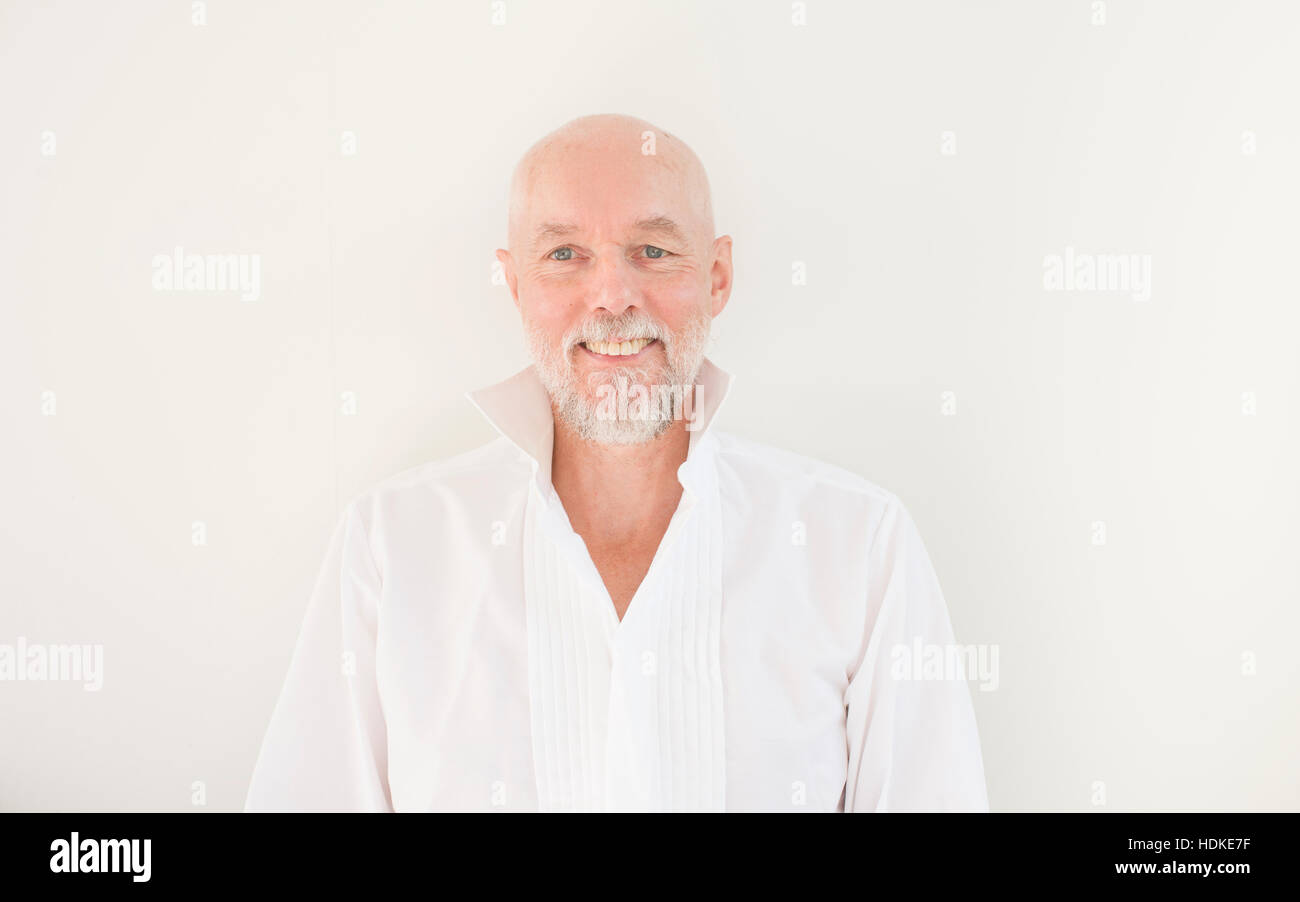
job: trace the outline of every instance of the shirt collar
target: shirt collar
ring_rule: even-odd
[[[550,479],[553,444],[553,417],[549,396],[533,365],[529,365],[512,376],[498,383],[465,393],[468,399],[498,432],[513,444],[532,465],[535,480],[545,500],[554,494]],[[687,459],[678,469],[679,480],[688,491],[697,494],[708,471],[703,462],[711,455],[716,439],[710,432],[715,417],[730,391],[733,375],[704,357],[695,380],[696,386],[692,421],[688,423],[689,441]]]

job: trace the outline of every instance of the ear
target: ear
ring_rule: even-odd
[[[501,266],[515,306],[519,308],[519,301],[517,287],[517,275],[514,268],[513,259],[508,251],[504,249],[496,249],[495,255]]]
[[[726,305],[730,297],[733,279],[732,250],[732,236],[725,235],[715,239],[711,256],[712,262],[710,277],[711,281],[710,285],[712,316],[716,317]]]

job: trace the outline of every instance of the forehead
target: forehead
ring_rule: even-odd
[[[608,143],[596,146],[574,145],[551,149],[533,164],[522,198],[521,223],[530,239],[537,227],[547,224],[569,224],[588,232],[620,234],[637,229],[656,219],[671,219],[687,231],[692,210],[698,203],[682,170],[659,156],[642,154],[639,143],[624,146]]]

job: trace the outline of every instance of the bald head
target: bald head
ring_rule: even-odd
[[[704,168],[696,154],[679,138],[640,118],[617,114],[595,114],[574,119],[541,138],[526,151],[513,172],[510,189],[508,237],[511,254],[527,253],[537,228],[564,211],[574,220],[579,210],[562,211],[564,206],[583,202],[571,188],[600,178],[608,188],[628,190],[649,186],[647,205],[663,207],[644,212],[672,219],[696,242],[706,245],[715,237],[710,187]]]

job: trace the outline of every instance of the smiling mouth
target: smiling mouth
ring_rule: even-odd
[[[581,346],[590,353],[604,357],[625,357],[637,355],[646,347],[656,342],[658,339],[648,338],[639,338],[621,341],[603,341],[581,342]]]

